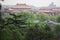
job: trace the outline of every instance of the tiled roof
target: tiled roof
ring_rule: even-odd
[[[30,8],[30,6],[26,4],[17,4],[12,7],[13,8]]]
[[[42,8],[38,11],[41,12],[54,12],[57,11],[55,12],[60,12],[60,7],[56,7],[54,8]]]

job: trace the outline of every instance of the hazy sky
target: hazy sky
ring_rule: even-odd
[[[38,7],[47,6],[52,2],[54,2],[54,4],[57,4],[55,5],[60,6],[60,0],[6,0],[2,3],[9,5],[13,5],[17,3],[25,3],[29,5],[33,5]]]

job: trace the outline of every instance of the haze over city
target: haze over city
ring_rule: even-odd
[[[50,3],[55,2],[53,3],[57,5],[56,6],[60,7],[60,0],[6,0],[2,3],[5,5],[14,5],[18,3],[21,4],[19,3],[24,3],[30,5],[32,5],[38,7],[48,6]]]

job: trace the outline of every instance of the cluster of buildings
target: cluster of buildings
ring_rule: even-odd
[[[52,15],[56,16],[54,15],[59,15],[60,13],[60,7],[55,7],[57,6],[53,4],[55,3],[51,3],[48,7],[44,7],[40,8],[39,13],[43,13]]]
[[[37,14],[43,13],[44,14],[55,15],[53,16],[58,15],[60,14],[60,7],[56,7],[56,6],[53,2],[47,7],[42,7],[37,10],[34,10],[31,8],[32,7],[26,4],[17,4],[10,7],[8,7],[4,8],[4,12],[16,13],[17,12],[31,12]]]

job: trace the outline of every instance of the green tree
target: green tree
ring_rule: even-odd
[[[57,22],[59,22],[60,24],[60,16],[57,17]]]
[[[54,34],[48,26],[43,27],[45,28],[40,27],[40,30],[38,26],[35,27],[31,28],[30,28],[27,33],[26,36],[26,38],[24,39],[29,40],[54,40]]]
[[[57,24],[55,28],[56,36],[55,40],[56,38],[56,40],[60,40],[60,24]]]
[[[42,14],[38,14],[37,17],[38,20],[43,21],[47,20],[48,19],[47,15]]]

